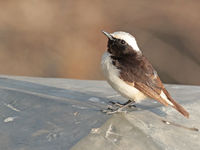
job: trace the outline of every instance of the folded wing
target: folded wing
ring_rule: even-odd
[[[150,63],[144,56],[140,56],[139,58],[135,59],[127,59],[121,60],[119,59],[116,67],[120,69],[121,70],[120,74],[120,78],[127,82],[131,85],[131,82],[133,86],[146,95],[156,100],[167,107],[169,105],[173,107],[186,117],[189,117],[189,114],[182,106],[175,102],[175,100],[173,99],[165,88],[155,70]]]

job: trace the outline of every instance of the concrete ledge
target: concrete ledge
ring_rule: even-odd
[[[98,150],[102,149],[111,150],[118,149],[126,150],[137,149],[141,150],[150,149],[155,149],[200,150],[200,133],[194,129],[200,129],[200,86],[165,85],[175,99],[185,107],[190,113],[190,119],[186,119],[172,108],[168,107],[164,107],[152,100],[147,100],[137,105],[137,109],[132,109],[125,113],[117,114],[109,116],[99,111],[106,108],[109,100],[122,101],[126,100],[113,91],[105,81],[89,81],[65,79],[41,78],[20,77],[4,76],[0,76],[0,149],[4,150],[8,149],[23,150],[21,149],[36,150],[63,150],[70,149],[77,150],[81,149],[88,150],[93,149]]]

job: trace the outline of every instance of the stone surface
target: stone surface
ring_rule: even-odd
[[[126,113],[121,113],[113,115],[107,115],[99,111],[107,108],[110,100],[122,102],[126,100],[113,91],[105,81],[89,81],[66,79],[40,78],[0,76],[0,150],[65,150],[69,149],[76,150],[82,149],[87,150],[100,150],[104,149],[109,150],[131,150],[156,149],[196,150],[200,150],[200,132],[195,130],[200,128],[200,87],[196,86],[172,85],[165,85],[172,96],[190,112],[190,119],[185,118],[172,108],[168,107],[164,107],[155,101],[149,100],[136,104],[137,108],[128,109]]]

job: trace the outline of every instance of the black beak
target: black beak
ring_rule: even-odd
[[[104,31],[102,31],[107,37],[109,40],[113,40],[113,38],[111,34]]]

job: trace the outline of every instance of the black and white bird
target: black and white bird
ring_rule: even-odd
[[[165,88],[157,73],[151,64],[143,54],[139,48],[135,39],[131,34],[121,31],[112,33],[108,33],[104,31],[102,32],[107,36],[108,40],[107,51],[103,54],[101,64],[104,75],[107,81],[111,86],[114,89],[118,92],[124,97],[128,99],[126,103],[116,110],[113,110],[111,113],[119,112],[126,107],[131,105],[134,102],[138,102],[147,98],[148,97],[156,100],[162,104],[166,106],[170,105],[177,110],[186,117],[189,118],[189,113],[180,105],[173,99]]]

